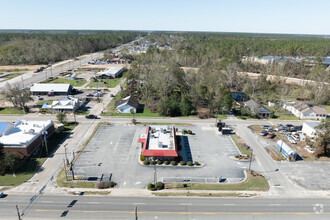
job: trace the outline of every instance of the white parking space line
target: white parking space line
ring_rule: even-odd
[[[225,206],[235,206],[237,204],[222,204]]]
[[[180,203],[179,205],[189,206],[193,204],[190,203]]]

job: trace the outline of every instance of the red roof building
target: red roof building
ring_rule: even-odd
[[[176,132],[174,127],[164,126],[148,126],[146,130],[146,134],[140,135],[138,142],[142,144],[142,155],[147,159],[152,159],[169,160],[174,159],[178,156],[177,149],[176,136]]]

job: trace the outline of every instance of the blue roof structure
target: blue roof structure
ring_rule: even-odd
[[[8,124],[7,122],[0,122],[0,132],[4,132]]]

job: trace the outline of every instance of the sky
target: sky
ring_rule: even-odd
[[[317,34],[330,35],[330,0],[162,0],[48,0],[0,0],[0,29],[51,29],[108,30],[153,30],[176,31],[195,31],[228,32],[275,33],[304,34]]]

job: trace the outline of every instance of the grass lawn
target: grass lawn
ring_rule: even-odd
[[[44,147],[42,147],[39,154],[39,157],[35,158],[30,158],[20,165],[18,169],[15,173],[16,177],[15,177],[11,174],[13,173],[2,176],[0,176],[0,185],[5,186],[15,186],[20,184],[26,181],[32,177],[35,173],[35,172],[42,164],[46,159],[47,158],[46,153],[46,151]],[[76,125],[74,122],[70,122],[65,125],[65,127],[64,131],[56,133],[56,131],[48,140],[48,149],[51,153],[54,149],[58,147],[59,143],[73,130]]]
[[[227,119],[227,115],[217,114],[216,113],[215,118],[220,119]]]
[[[8,75],[2,78],[5,80],[1,81],[2,82],[3,82],[16,77],[20,76],[22,73],[13,73],[9,75]]]
[[[185,185],[182,183],[165,183],[165,189],[171,189],[192,190],[226,190],[253,191],[268,191],[269,189],[269,185],[267,179],[261,175],[254,172],[250,173],[247,172],[247,179],[240,183],[227,184],[225,183],[213,183],[209,184],[205,183],[185,183]]]
[[[249,156],[251,155],[251,151],[249,151],[243,148],[242,145],[244,142],[244,140],[239,137],[239,136],[235,134],[236,135],[232,135],[230,136],[236,145],[239,150],[241,154],[241,155],[245,155]]]
[[[0,106],[0,114],[24,114],[24,111],[22,110],[16,109],[12,107],[1,108]]]
[[[68,181],[66,181],[65,177],[65,173],[63,168],[62,168],[57,177],[56,181],[57,185],[61,187],[78,188],[95,188],[95,182],[89,181],[72,180],[72,176],[68,176]],[[79,177],[75,177],[78,178],[79,180]]]
[[[117,86],[121,81],[121,78],[116,78],[114,79],[99,79],[99,82],[95,82],[91,80],[91,82],[86,86],[94,88],[99,87],[104,87],[113,88]]]
[[[76,80],[70,80],[63,78],[56,78],[52,79],[48,79],[47,81],[45,80],[41,82],[46,83],[58,83],[71,84],[73,86],[78,86],[76,87],[83,86],[86,82],[86,80],[84,79],[79,79],[79,78]]]

